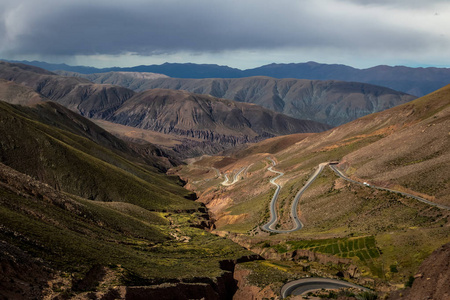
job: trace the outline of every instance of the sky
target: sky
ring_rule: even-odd
[[[73,65],[86,65],[100,67],[148,65],[175,62],[210,63],[245,69],[272,63],[297,63],[310,61],[344,64],[359,68],[365,68],[377,65],[393,65],[450,67],[450,0],[221,0],[13,0],[0,0],[0,58],[18,60],[36,60]]]

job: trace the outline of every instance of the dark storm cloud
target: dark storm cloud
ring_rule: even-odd
[[[392,5],[392,1],[336,0],[317,0],[313,1],[291,0],[249,0],[245,1],[183,0],[147,1],[139,0],[117,1],[84,1],[19,0],[14,2],[0,2],[1,15],[0,30],[0,37],[4,42],[0,49],[4,53],[27,54],[65,55],[119,54],[130,52],[142,55],[169,53],[180,51],[203,52],[211,52],[240,49],[260,49],[324,47],[340,49],[350,49],[396,51],[415,49],[420,51],[439,41],[448,45],[448,41],[438,34],[432,34],[425,28],[411,24],[411,20],[402,20],[403,16],[394,13],[390,10],[383,12],[383,7]],[[365,8],[369,2],[378,4],[378,8],[370,11]],[[406,5],[408,1],[400,1]]]

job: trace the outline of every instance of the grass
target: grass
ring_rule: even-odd
[[[175,209],[196,210],[200,204],[184,199],[189,197],[193,194],[182,188],[175,178],[168,177],[151,169],[129,161],[111,150],[103,147],[84,137],[35,121],[13,107],[1,103],[0,118],[4,123],[0,129],[1,140],[5,147],[0,148],[0,153],[4,162],[14,168],[58,188],[81,197],[103,201],[129,202],[153,210],[171,210]]]
[[[262,223],[270,217],[270,213],[268,208],[274,192],[274,188],[269,194],[261,194],[245,202],[232,206],[228,211],[230,215],[235,215],[248,214],[248,217],[244,221],[237,224],[229,224],[222,227],[219,229],[226,231],[241,233],[246,233]]]
[[[249,284],[257,286],[263,288],[269,285],[277,285],[277,287],[281,288],[282,284],[294,278],[294,276],[291,272],[290,267],[271,261],[255,261],[251,262],[240,264],[243,268],[250,270],[252,272],[246,277]]]
[[[121,279],[129,284],[136,283],[136,277],[145,282],[162,282],[168,278],[183,278],[217,276],[222,272],[219,268],[219,261],[226,259],[235,259],[248,253],[242,248],[228,240],[217,237],[197,228],[190,227],[191,223],[180,220],[176,228],[169,225],[161,217],[150,212],[139,215],[140,209],[128,206],[115,210],[113,205],[102,205],[93,201],[78,199],[69,207],[75,207],[74,210],[52,205],[43,201],[21,197],[0,188],[0,219],[3,230],[0,234],[0,238],[47,262],[56,269],[78,274],[83,274],[95,264],[110,266],[121,265],[133,277]],[[174,232],[181,236],[190,237],[188,242],[175,240],[172,236]]]
[[[119,283],[130,285],[160,283],[179,278],[189,279],[221,276],[220,262],[227,259],[234,260],[251,253],[229,240],[215,236],[197,227],[206,220],[200,203],[191,200],[193,194],[182,187],[177,177],[169,177],[150,166],[141,164],[138,160],[129,160],[126,153],[99,145],[92,139],[37,121],[35,111],[30,108],[22,108],[0,103],[0,152],[1,162],[19,172],[14,171],[0,163],[0,239],[19,248],[56,270],[68,273],[70,278],[82,278],[93,266],[99,265],[122,270]]]

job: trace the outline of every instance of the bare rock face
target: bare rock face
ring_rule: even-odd
[[[411,300],[438,299],[450,299],[450,242],[435,251],[423,262],[418,272],[414,277],[415,278],[411,288],[406,290],[395,293],[388,299]]]
[[[300,132],[315,132],[327,130],[330,126],[312,121],[299,120],[268,110],[256,105],[247,104],[216,98],[210,96],[193,94],[188,92],[159,89],[155,89],[140,93],[123,103],[119,109],[106,119],[112,122],[134,127],[156,131],[168,134],[175,134],[195,139],[232,145],[258,141],[269,137]]]
[[[363,83],[336,81],[326,81],[299,79],[278,79],[267,77],[246,77],[248,78],[224,79],[192,79],[162,78],[151,80],[147,80],[147,84],[141,86],[135,91],[140,91],[157,88],[183,90],[199,94],[204,94],[236,101],[257,104],[275,111],[300,119],[311,120],[335,126],[346,123],[368,114],[388,109],[394,106],[411,101],[417,97],[387,88]]]

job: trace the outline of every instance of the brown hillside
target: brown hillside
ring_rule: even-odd
[[[95,117],[100,118],[108,115],[122,104],[127,99],[134,95],[134,92],[125,88],[119,86],[94,84],[86,79],[71,77],[65,77],[34,67],[22,64],[14,64],[0,61],[0,78],[20,84],[31,88],[43,96],[83,115],[89,117]]]
[[[284,267],[297,256],[318,257],[323,254],[339,259],[347,258],[374,281],[373,285],[377,291],[392,291],[401,287],[409,276],[416,273],[421,262],[435,250],[450,241],[449,211],[397,193],[373,188],[379,186],[410,193],[444,205],[450,206],[450,172],[446,170],[450,163],[449,149],[450,107],[450,85],[427,96],[379,113],[369,115],[325,132],[312,134],[306,137],[281,137],[261,142],[236,153],[229,157],[205,157],[181,168],[178,173],[189,181],[188,187],[196,192],[213,214],[217,230],[267,258],[281,260]],[[281,187],[276,205],[278,221],[277,230],[292,230],[291,205],[295,196],[322,162],[339,161],[338,168],[348,176],[362,184],[347,181],[336,175],[330,168],[326,167],[302,195],[299,201],[298,214],[303,226],[300,230],[283,234],[270,234],[260,229],[270,218],[269,206],[275,187],[268,181],[277,175],[267,169],[273,163],[268,160],[269,155],[277,164],[272,168],[285,174],[276,181]],[[238,181],[231,185],[224,186],[225,174],[230,178],[240,170]],[[279,147],[283,140],[289,145],[285,147]],[[361,183],[368,182],[370,187]]]
[[[384,110],[412,100],[416,97],[387,88],[363,83],[336,81],[326,81],[299,79],[278,79],[259,76],[261,77],[253,77],[230,79],[194,79],[160,78],[146,81],[145,85],[138,79],[139,84],[135,84],[131,81],[125,82],[120,85],[139,91],[157,88],[184,90],[200,94],[207,94],[215,97],[228,99],[241,102],[254,103],[299,119],[313,120],[335,126],[349,122],[368,114]],[[114,81],[100,81],[104,83],[114,83]]]
[[[415,279],[411,288],[401,292],[397,292],[388,299],[392,300],[411,300],[434,299],[450,299],[450,285],[448,284],[450,281],[450,244],[446,244],[432,253],[422,264],[414,277]]]
[[[0,100],[13,104],[26,105],[32,105],[47,100],[43,96],[31,89],[27,87],[19,85],[11,81],[0,79]]]
[[[298,120],[288,116],[265,109],[256,105],[244,104],[203,95],[197,95],[181,91],[159,90],[149,91],[136,94],[131,90],[117,86],[98,84],[93,83],[81,78],[59,76],[55,74],[25,65],[0,62],[0,78],[11,81],[30,88],[41,95],[89,118],[102,119],[129,126],[184,137],[181,145],[171,148],[184,157],[215,153],[239,144],[259,141],[269,137],[302,132],[317,132],[329,129],[330,126],[311,121]],[[121,132],[122,136],[131,135]]]
[[[295,119],[263,108],[256,105],[240,103],[208,96],[194,94],[183,91],[156,89],[140,93],[128,100],[107,120],[125,125],[139,128],[191,137],[228,144],[236,144],[255,141],[274,136],[299,132],[314,132],[326,130],[329,126],[315,122]]]

